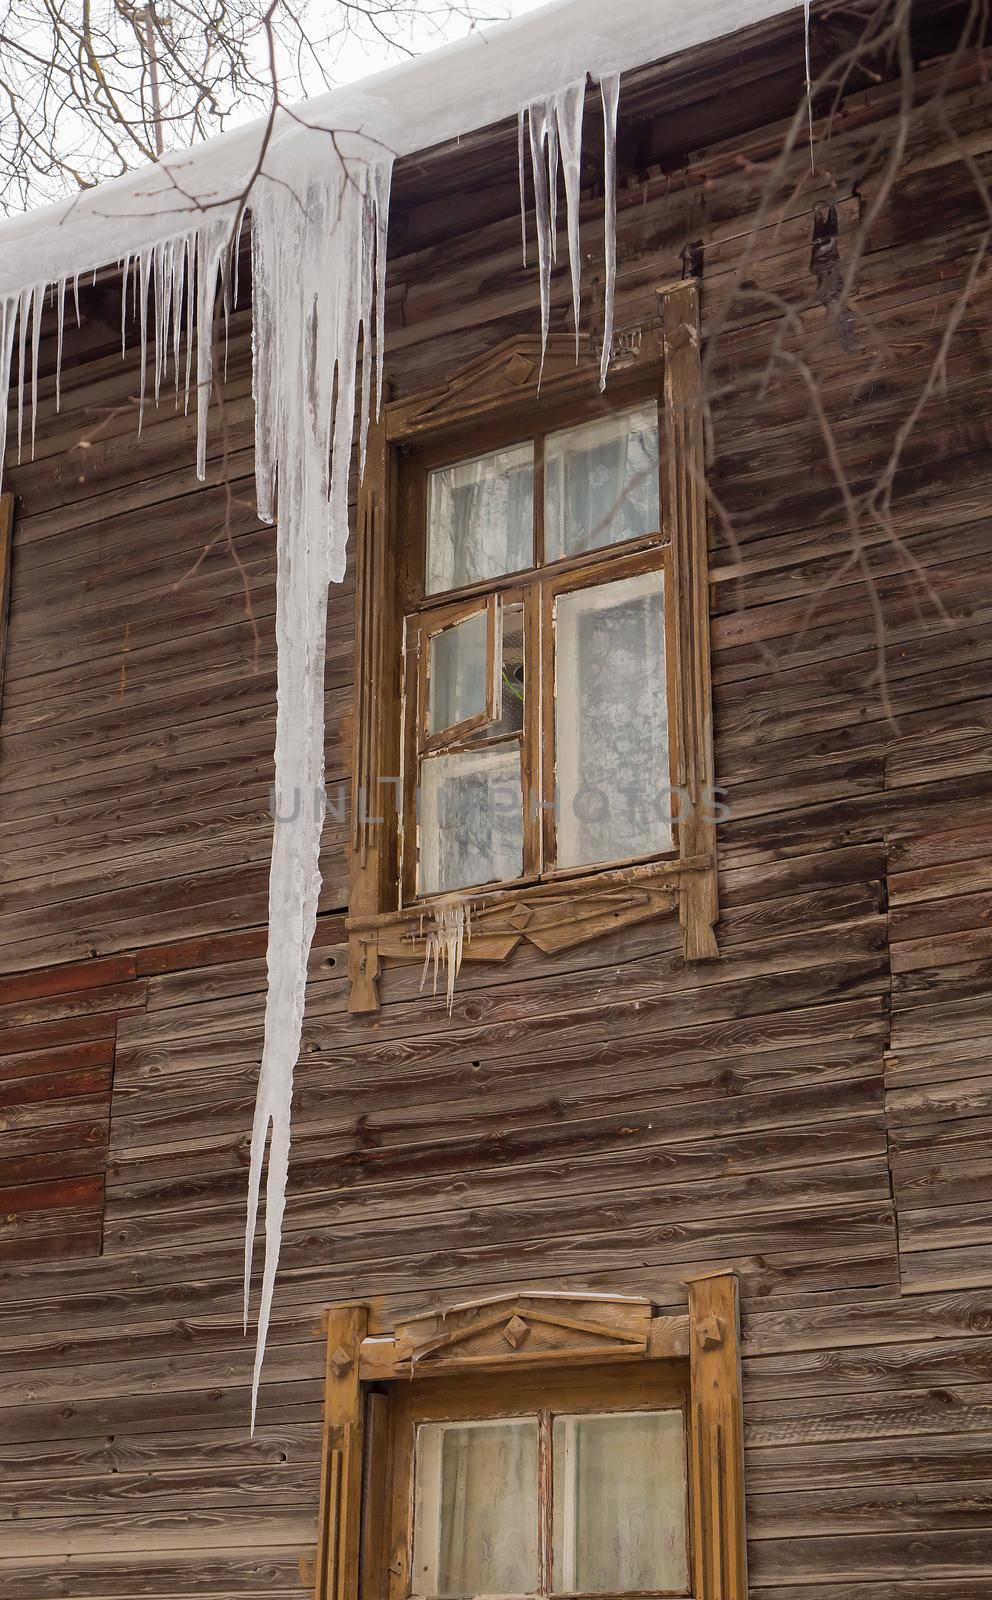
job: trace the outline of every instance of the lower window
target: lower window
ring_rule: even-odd
[[[643,1297],[520,1291],[400,1320],[392,1332],[369,1334],[370,1307],[355,1303],[329,1309],[320,1525],[314,1588],[316,1600],[559,1600],[563,1597],[689,1597],[699,1600],[747,1600],[738,1296],[734,1274],[720,1271],[688,1280],[688,1314],[661,1312]]]
[[[484,1402],[477,1379],[413,1384],[396,1394],[392,1435],[390,1594],[393,1600],[469,1600],[476,1596],[654,1595],[683,1597],[689,1593],[686,1383],[671,1366],[649,1363],[549,1381],[547,1375],[490,1380]]]

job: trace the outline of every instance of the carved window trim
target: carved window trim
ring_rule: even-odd
[[[683,795],[672,856],[520,885],[466,891],[472,906],[472,939],[463,952],[471,960],[505,960],[523,941],[551,954],[623,926],[678,911],[687,961],[711,959],[719,955],[714,929],[718,914],[711,710],[706,510],[701,406],[698,286],[685,280],[658,291],[658,317],[628,342],[619,383],[655,381],[662,441],[662,535],[667,550],[666,649],[669,661],[669,711],[673,786]],[[401,541],[399,452],[461,428],[502,423],[535,400],[581,406],[598,393],[597,363],[589,352],[577,364],[571,337],[551,338],[542,374],[537,341],[518,338],[473,362],[442,390],[386,406],[370,437],[357,517],[356,701],[350,858],[349,967],[351,1012],[378,1011],[378,977],[383,960],[423,962],[430,927],[424,927],[431,900],[401,904],[400,845],[404,799],[391,775],[399,770],[404,717],[399,592],[406,592],[415,541]]]
[[[397,1529],[390,1508],[391,1409],[405,1419],[404,1396],[412,1379],[419,1385],[475,1374],[486,1375],[561,1373],[571,1367],[583,1372],[629,1366],[633,1383],[649,1362],[667,1363],[687,1393],[690,1568],[693,1600],[747,1600],[747,1582],[738,1286],[735,1274],[725,1271],[689,1279],[687,1315],[658,1315],[646,1299],[519,1292],[404,1321],[388,1336],[369,1336],[370,1308],[362,1303],[331,1307],[326,1316],[325,1411],[317,1555],[314,1574],[314,1600],[387,1600],[390,1565],[395,1569]]]

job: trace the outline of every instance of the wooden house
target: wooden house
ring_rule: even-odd
[[[517,1594],[785,1600],[985,1600],[992,1591],[992,743],[991,49],[983,7],[940,0],[816,3],[806,44],[802,6],[699,3],[712,25],[673,54],[660,7],[656,47],[622,73],[614,192],[598,105],[589,97],[578,185],[583,279],[576,341],[562,197],[543,353],[532,175],[526,176],[523,263],[515,117],[398,157],[393,174],[385,297],[385,405],[371,424],[344,584],[331,590],[325,672],[327,822],[295,1098],[287,1209],[254,1434],[248,1431],[253,1349],[242,1328],[242,1262],[249,1140],[262,1044],[275,699],[275,537],[256,515],[248,246],[197,480],[194,419],[168,397],[136,423],[139,350],[120,351],[122,275],[112,264],[77,284],[79,318],[43,309],[35,448],[18,450],[15,394],[3,488],[6,628],[0,746],[0,1600],[372,1600]],[[599,388],[608,274],[603,225],[616,192],[616,266],[609,381]],[[486,81],[478,43],[463,70]]]

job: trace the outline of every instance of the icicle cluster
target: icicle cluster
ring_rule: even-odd
[[[225,317],[236,294],[237,240],[232,238],[232,216],[226,210],[198,228],[161,240],[121,259],[121,357],[127,357],[129,318],[137,321],[139,362],[138,433],[142,429],[147,396],[149,335],[153,351],[153,399],[158,404],[171,359],[177,404],[181,390],[188,410],[196,345],[197,475],[202,480],[206,473],[207,423],[213,379],[214,342],[213,317],[219,283],[224,282],[223,305]],[[57,340],[55,378],[56,411],[61,410],[61,373],[68,278],[52,283],[40,282],[0,301],[0,401],[4,417],[11,384],[15,341],[18,354],[17,405],[18,460],[22,454],[29,329],[30,337],[31,455],[35,447],[41,324],[46,297],[51,289],[56,309]],[[72,280],[76,322],[80,323],[78,273]],[[0,427],[0,475],[4,464],[6,429]],[[234,278],[222,269],[233,259]]]
[[[253,1249],[266,1148],[265,1249],[252,1390],[252,1428],[280,1250],[288,1166],[293,1076],[301,1042],[307,968],[320,891],[319,852],[323,818],[324,660],[328,587],[344,575],[348,527],[347,494],[356,398],[362,468],[373,386],[381,397],[386,240],[392,161],[382,145],[360,134],[337,135],[295,121],[288,136],[274,141],[251,191],[253,274],[253,379],[259,516],[277,523],[277,645],[276,810],[269,889],[268,981],[263,1052],[252,1135],[245,1251],[245,1325],[247,1329]],[[187,406],[195,382],[197,422],[196,471],[206,475],[207,423],[214,378],[216,309],[226,316],[235,298],[241,206],[233,201],[213,209],[201,223],[131,252],[122,262],[122,347],[126,353],[129,324],[136,326],[139,346],[139,431],[149,390],[156,404],[171,372],[176,404]],[[531,101],[519,115],[522,228],[526,260],[525,120],[527,116],[536,202],[542,341],[546,348],[557,237],[559,164],[563,169],[576,348],[578,354],[581,276],[579,217],[581,139],[586,75],[545,99]],[[30,386],[32,451],[35,437],[42,314],[51,287],[57,311],[56,404],[60,405],[65,299],[71,282],[79,319],[78,277],[41,281],[0,297],[0,404],[5,415],[17,356],[18,450],[23,437],[26,387]],[[615,151],[619,74],[600,79],[605,135],[605,295],[601,379],[605,385],[612,334],[615,263]],[[437,909],[424,971],[445,972],[448,1013],[471,921],[467,907],[453,903]],[[0,472],[6,432],[0,429]]]
[[[26,381],[30,383],[31,415],[31,453],[33,458],[35,445],[38,393],[38,370],[42,316],[48,284],[43,281],[6,296],[0,302],[0,396],[3,425],[0,429],[0,475],[3,469],[6,443],[6,424],[8,400],[12,381],[15,344],[17,348],[17,427],[18,461],[22,456]],[[58,286],[59,303],[59,340],[61,345],[65,283]],[[28,333],[30,329],[30,376],[28,376]]]
[[[541,318],[542,373],[550,322],[551,273],[557,261],[559,163],[563,171],[576,359],[579,353],[581,278],[580,207],[580,172],[586,81],[585,76],[548,97],[533,101],[518,113],[518,156],[523,263],[527,263],[525,170],[526,122],[529,138],[537,236]],[[612,341],[616,262],[616,140],[619,98],[619,74],[609,74],[600,80],[604,127],[604,248],[605,282],[600,387],[605,388]]]
[[[455,984],[462,963],[465,940],[471,940],[471,910],[468,904],[459,899],[438,901],[431,909],[432,925],[426,937],[425,959],[421,977],[420,990],[424,988],[429,970],[433,963],[433,994],[437,993],[439,970],[446,973],[446,1003],[448,1015],[452,1013]]]

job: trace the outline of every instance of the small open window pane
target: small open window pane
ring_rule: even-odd
[[[521,876],[523,853],[523,812],[519,745],[515,743],[497,748],[448,753],[425,758],[421,763],[419,893],[424,894],[442,893],[496,881],[511,880]]]
[[[686,1466],[683,1415],[677,1410],[648,1413],[558,1416],[553,1423],[553,1593],[627,1593],[646,1590],[679,1595],[688,1593],[688,1564],[686,1534]]]
[[[547,436],[545,450],[545,546],[548,561],[575,555],[659,531],[659,471],[657,407],[651,406],[609,416]]]
[[[488,611],[483,609],[433,635],[430,640],[428,728],[432,734],[485,715],[487,709]]]
[[[470,1597],[481,1595],[522,1595],[534,1593],[539,1585],[537,1490],[538,1480],[538,1435],[536,1419],[502,1420],[422,1424],[417,1428],[412,1593],[417,1596]]]
[[[434,593],[493,578],[531,566],[533,557],[533,443],[529,442],[430,472],[429,486],[426,590]]]
[[[655,571],[558,595],[555,608],[555,686],[557,866],[567,868],[661,853],[673,847],[668,785],[668,735],[662,571]]]

